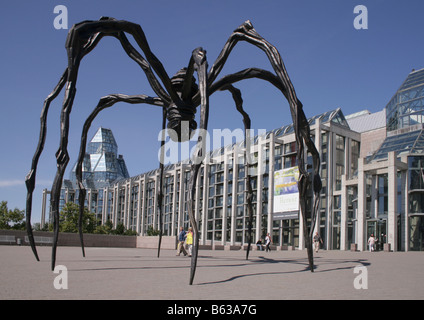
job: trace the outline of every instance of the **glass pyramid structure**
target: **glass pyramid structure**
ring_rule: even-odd
[[[387,114],[386,122],[387,124],[387,131],[392,131],[408,127],[417,124],[424,124],[424,68],[416,71],[412,71],[386,106]]]
[[[83,164],[83,182],[86,188],[97,189],[102,189],[111,185],[114,181],[125,178],[129,178],[129,174],[124,160],[122,155],[118,155],[118,147],[111,130],[100,127],[94,136],[88,144]],[[78,189],[76,181],[76,167],[77,163],[76,162],[70,174],[70,182],[72,185],[72,189]]]
[[[387,159],[389,152],[395,152],[397,157],[404,155],[415,155],[420,156],[424,155],[424,69],[411,72],[386,106],[386,123],[387,137],[377,151],[371,156],[367,157],[367,162],[383,160]]]
[[[424,132],[423,128],[418,130],[414,130],[412,131],[390,136],[387,137],[375,154],[367,158],[368,162],[372,161],[376,161],[380,160],[387,159],[388,153],[394,151],[399,158],[402,154],[424,155]]]

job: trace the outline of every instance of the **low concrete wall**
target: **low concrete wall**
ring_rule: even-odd
[[[84,234],[83,237],[85,247],[121,247],[136,248],[137,236],[108,235],[96,234]],[[0,230],[0,244],[6,244],[29,245],[28,237],[26,231],[10,230]],[[60,233],[58,239],[58,246],[80,246],[80,241],[79,234],[71,233]],[[51,232],[34,231],[33,234],[37,246],[42,245],[50,246],[53,241],[53,233]],[[14,240],[12,241],[13,236]]]
[[[136,247],[139,248],[154,249],[158,248],[159,238],[159,236],[138,236],[137,239]],[[176,249],[177,245],[176,237],[172,236],[162,236],[161,247],[161,249],[169,249],[173,250]]]
[[[85,247],[111,247],[134,248],[158,249],[159,236],[130,236],[112,235],[90,234],[83,234]],[[28,239],[26,231],[10,230],[0,230],[0,245],[29,245]],[[80,246],[79,234],[71,233],[59,233],[58,246]],[[223,245],[215,243],[213,244],[199,244],[199,250],[246,250],[248,245]],[[34,231],[33,233],[35,240],[37,246],[51,246],[53,241],[53,232]],[[170,250],[176,250],[177,246],[177,238],[174,236],[162,236],[161,249]],[[289,246],[277,247],[273,245],[271,247],[272,250],[293,250],[296,248]],[[257,246],[253,243],[250,250],[257,250]]]

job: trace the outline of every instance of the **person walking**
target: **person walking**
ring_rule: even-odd
[[[368,240],[369,250],[371,252],[373,252],[375,248],[374,248],[376,240],[377,239],[375,239],[373,234],[372,233]]]
[[[190,257],[192,256],[193,238],[193,233],[192,228],[191,226],[188,230],[188,233],[186,235],[186,242],[188,249],[188,256]]]
[[[314,245],[314,249],[317,254],[320,246],[320,242],[322,244],[323,242],[319,234],[317,233],[319,232],[316,232],[313,238]]]
[[[267,236],[265,238],[265,242],[266,252],[271,251],[270,245],[272,242],[271,237],[269,233],[267,233]]]
[[[178,237],[177,255],[178,256],[180,256],[181,252],[185,255],[186,257],[187,253],[184,247],[185,237],[186,239],[186,233],[182,226],[181,228],[180,226],[180,231]]]

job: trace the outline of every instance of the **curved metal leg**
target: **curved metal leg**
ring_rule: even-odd
[[[160,62],[150,50],[148,43],[140,26],[126,21],[118,21],[114,19],[107,18],[103,18],[98,21],[87,21],[74,25],[70,31],[67,38],[66,47],[68,55],[68,67],[66,73],[61,81],[61,89],[66,82],[67,84],[64,101],[62,107],[60,133],[60,143],[59,148],[56,154],[57,164],[57,170],[52,187],[51,196],[51,206],[52,210],[54,231],[52,251],[52,270],[54,269],[56,257],[56,251],[59,232],[59,207],[60,191],[65,170],[69,161],[69,156],[67,150],[69,127],[69,119],[76,91],[76,84],[78,71],[80,62],[84,56],[93,50],[103,36],[113,36],[118,38],[123,46],[128,55],[132,58],[141,66],[148,76],[149,81],[151,85],[158,85],[153,88],[156,92],[163,93],[158,83],[151,72],[150,67],[141,56],[129,43],[123,35],[123,32],[127,32],[133,35],[135,40],[142,49],[154,69],[171,94],[172,98],[179,100],[178,96],[172,86],[169,78]],[[30,195],[32,193],[35,182],[35,170],[31,170],[27,177],[27,185]],[[33,197],[27,196],[27,204],[31,203]],[[30,241],[34,239],[31,234],[32,231],[27,231],[30,235]],[[38,148],[36,154],[38,158],[40,152]]]
[[[217,90],[227,90],[231,93],[236,105],[236,108],[243,117],[243,121],[245,134],[245,185],[246,197],[248,216],[248,231],[247,238],[248,246],[246,252],[246,260],[248,260],[251,248],[252,236],[253,212],[253,203],[252,205],[253,192],[251,184],[251,178],[249,170],[251,162],[250,158],[251,152],[251,137],[250,133],[251,125],[251,121],[249,115],[244,111],[243,106],[243,101],[240,90],[236,88],[230,84],[226,84],[221,87]]]
[[[283,88],[283,92],[289,103],[295,131],[296,140],[298,147],[297,157],[300,174],[299,185],[299,192],[301,208],[301,213],[306,225],[307,218],[304,205],[307,195],[306,193],[310,178],[306,168],[304,145],[305,143],[312,156],[314,165],[314,174],[312,178],[314,197],[314,204],[319,203],[319,194],[321,187],[321,180],[319,176],[320,159],[319,154],[311,138],[309,126],[307,119],[303,111],[303,107],[296,95],[294,88],[286,70],[280,55],[277,49],[257,33],[250,21],[247,21],[232,33],[214,64],[211,68],[208,74],[208,79],[212,84],[222,69],[230,53],[239,40],[248,42],[264,51],[268,58],[276,74],[279,83],[278,87]],[[310,269],[313,273],[314,265],[313,267],[312,242],[310,240],[313,229],[308,230],[307,225],[305,228],[305,241],[308,246],[308,257]],[[314,205],[311,220],[315,225],[318,205]]]
[[[162,129],[162,135],[160,151],[159,182],[158,187],[157,200],[159,220],[159,231],[158,250],[157,255],[158,259],[160,256],[160,252],[163,232],[163,219],[162,214],[163,214],[162,210],[163,196],[163,184],[164,176],[163,178],[164,168],[164,150],[165,138],[166,116],[166,111],[164,108],[163,112]]]
[[[199,244],[199,235],[197,223],[194,210],[194,200],[197,177],[202,160],[205,154],[205,138],[203,135],[207,129],[209,110],[209,100],[207,84],[207,67],[206,52],[202,48],[198,48],[193,51],[193,56],[196,72],[197,70],[199,81],[199,90],[201,99],[200,132],[194,155],[194,165],[193,163],[189,183],[189,192],[188,211],[194,236],[193,243],[193,250],[191,260],[190,279],[188,284],[192,285],[194,279],[197,263]]]
[[[112,106],[118,102],[123,102],[131,104],[140,104],[144,103],[164,107],[163,101],[159,98],[154,98],[144,95],[134,95],[130,96],[121,94],[113,94],[101,98],[100,100],[95,108],[86,120],[83,126],[79,154],[76,167],[76,177],[78,186],[80,191],[79,200],[79,214],[78,227],[83,256],[85,257],[84,245],[82,227],[82,217],[83,215],[86,191],[83,181],[82,169],[87,142],[87,135],[93,121],[101,111]]]
[[[38,144],[35,153],[33,157],[31,169],[25,179],[27,191],[26,208],[26,228],[30,245],[35,256],[37,261],[39,261],[38,253],[37,252],[32,230],[31,222],[32,202],[32,198],[33,192],[35,188],[36,176],[37,167],[39,158],[44,148],[45,141],[46,137],[47,125],[47,116],[50,105],[51,102],[55,99],[62,89],[66,81],[68,69],[67,68],[56,86],[49,96],[45,99],[40,119],[40,132]]]
[[[56,152],[57,166],[57,170],[52,187],[51,196],[51,204],[53,219],[53,227],[54,231],[53,238],[52,254],[51,269],[54,270],[56,258],[56,253],[59,231],[59,208],[60,192],[63,180],[63,176],[69,161],[69,156],[67,151],[69,127],[69,118],[76,91],[75,85],[76,79],[76,73],[75,78],[69,81],[68,82],[68,86],[66,90],[61,116],[61,122],[60,145],[58,151]],[[69,70],[69,74],[73,74],[73,72]]]

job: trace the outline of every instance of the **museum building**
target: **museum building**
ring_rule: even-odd
[[[309,118],[311,133],[321,157],[321,177],[323,187],[320,196],[320,207],[316,228],[323,240],[324,250],[368,250],[367,240],[372,233],[378,240],[377,248],[396,251],[424,251],[424,68],[410,73],[384,109],[373,114],[366,110],[345,116],[340,108]],[[86,204],[90,211],[96,214],[101,223],[111,220],[115,226],[120,223],[144,236],[149,228],[159,229],[157,201],[159,174],[158,169],[130,177],[111,130],[100,128],[88,145],[84,163],[83,176],[87,191]],[[214,248],[235,248],[244,246],[247,242],[248,216],[246,205],[246,172],[244,151],[244,141],[210,151],[200,169],[195,196],[195,211],[199,225],[200,245],[210,245]],[[274,204],[276,173],[297,166],[296,152],[297,148],[292,124],[252,137],[251,156],[249,170],[253,192],[254,221],[252,230],[254,241],[270,233],[278,249],[290,248],[303,249],[305,245],[303,234],[303,220],[298,211],[277,210]],[[176,236],[180,226],[187,229],[190,223],[187,208],[190,162],[188,160],[165,166],[163,186],[163,233],[167,236]],[[64,181],[61,194],[61,207],[68,201],[79,202],[74,166],[69,179]],[[43,190],[42,225],[45,219],[50,191]],[[312,201],[307,200],[307,207],[311,207]]]

